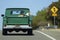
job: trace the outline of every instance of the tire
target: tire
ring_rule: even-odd
[[[7,35],[7,30],[3,29],[3,35]]]
[[[32,30],[28,30],[28,35],[32,35],[32,33],[33,35]]]

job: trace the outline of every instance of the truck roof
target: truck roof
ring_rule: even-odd
[[[15,9],[21,10],[21,9],[25,10],[29,10],[29,8],[6,8],[6,10],[17,10]]]

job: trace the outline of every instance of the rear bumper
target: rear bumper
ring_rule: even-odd
[[[5,29],[32,29],[32,27],[27,27],[29,28],[2,28]]]
[[[14,27],[10,28],[6,27],[3,27],[3,29],[32,29],[32,27]]]
[[[33,28],[28,25],[18,25],[20,26],[12,25],[6,25],[8,26],[2,28],[7,29],[15,29],[13,28],[18,29],[18,28],[21,29],[29,29]]]

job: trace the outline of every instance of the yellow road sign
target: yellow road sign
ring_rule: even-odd
[[[51,10],[54,14],[55,13],[58,11],[58,8],[54,6],[51,8]]]
[[[57,16],[57,14],[55,13],[53,13],[52,16]]]

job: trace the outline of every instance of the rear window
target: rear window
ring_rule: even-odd
[[[25,11],[19,11],[21,10],[17,11],[12,11],[12,14],[25,14]]]
[[[16,10],[12,11],[12,14],[20,14],[21,11],[14,11]]]

